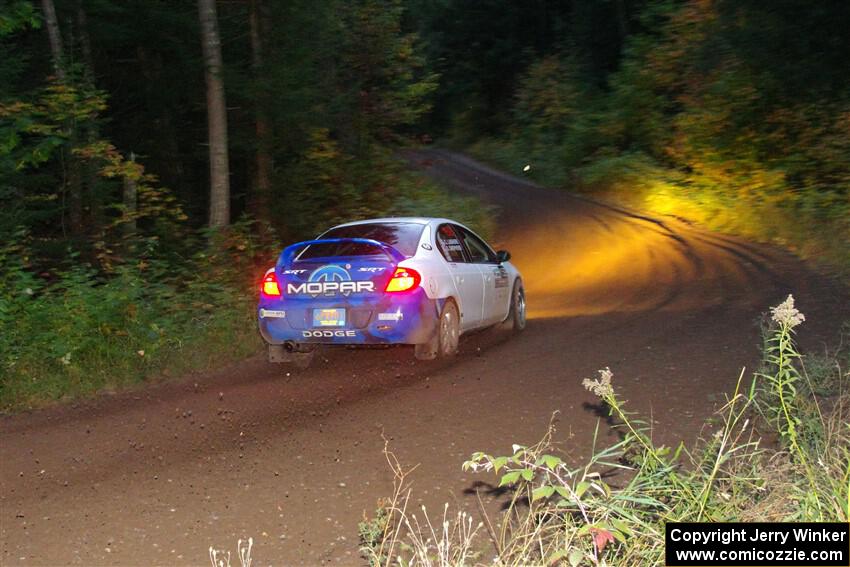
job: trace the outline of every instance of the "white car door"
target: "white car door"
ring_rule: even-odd
[[[458,294],[461,323],[461,327],[463,331],[475,328],[482,324],[484,307],[483,274],[477,266],[467,261],[462,242],[462,229],[455,225],[446,223],[438,227],[435,241],[438,249],[444,258]]]
[[[499,264],[493,251],[486,243],[468,230],[461,229],[466,252],[470,262],[476,266],[482,274],[484,298],[483,303],[482,325],[494,324],[500,322],[506,318],[509,305],[509,277],[506,269]]]

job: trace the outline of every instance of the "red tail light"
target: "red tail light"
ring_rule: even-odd
[[[406,292],[414,289],[421,283],[421,277],[418,272],[410,268],[397,267],[391,278],[387,284],[385,291],[393,293],[398,292]]]
[[[264,278],[262,282],[261,290],[264,295],[269,296],[281,296],[281,293],[276,276],[274,271],[270,271]]]

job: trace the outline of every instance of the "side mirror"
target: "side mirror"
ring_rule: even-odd
[[[509,252],[505,250],[500,250],[496,252],[496,257],[499,264],[506,262],[510,260],[511,256]]]

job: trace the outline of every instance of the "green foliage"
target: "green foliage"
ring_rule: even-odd
[[[68,142],[76,129],[95,120],[106,107],[105,96],[102,92],[82,89],[71,85],[54,82],[39,92],[34,102],[16,101],[0,104],[0,164],[4,178],[12,173],[39,166],[54,158],[56,151]]]
[[[385,150],[375,149],[369,159],[364,162],[344,152],[339,143],[330,139],[328,130],[315,130],[310,137],[311,143],[297,167],[288,190],[290,199],[285,207],[281,206],[280,213],[292,216],[289,226],[293,238],[313,237],[332,225],[347,221],[386,216],[445,216],[466,223],[484,235],[492,235],[494,210],[477,199],[454,195],[417,174],[410,172],[406,164]]]
[[[0,232],[24,226],[37,237],[66,240],[72,208],[80,200],[87,234],[74,234],[74,248],[83,252],[102,231],[115,228],[113,220],[134,221],[122,209],[118,181],[134,178],[126,174],[94,175],[104,167],[91,158],[113,160],[92,150],[109,146],[123,157],[131,154],[160,180],[140,188],[140,196],[155,196],[147,189],[164,184],[194,226],[206,222],[206,154],[199,144],[206,126],[200,107],[204,88],[198,54],[196,7],[192,0],[156,1],[139,5],[102,0],[57,4],[58,25],[63,36],[66,82],[40,85],[53,68],[45,36],[32,30],[40,22],[31,1],[3,4],[1,46],[17,47],[13,68],[0,65],[0,159],[4,160],[0,199],[18,204],[15,214],[0,220]],[[235,216],[245,211],[274,224],[284,238],[301,238],[327,219],[344,219],[393,204],[385,189],[394,182],[395,170],[385,165],[389,153],[415,132],[416,124],[429,109],[438,78],[425,62],[417,35],[403,25],[407,5],[400,0],[373,0],[276,3],[263,1],[220,5],[220,20],[232,140],[230,152]],[[272,173],[261,200],[254,167],[261,152]],[[295,207],[304,212],[307,222],[289,213]],[[55,228],[67,229],[60,237]]]
[[[160,251],[157,239],[149,240],[147,249],[134,261],[114,266],[108,275],[83,262],[73,254],[71,267],[45,273],[33,273],[25,234],[0,251],[0,270],[7,275],[0,284],[0,323],[5,330],[0,339],[2,378],[0,385],[0,407],[6,410],[27,407],[68,397],[87,396],[103,389],[129,385],[165,372],[176,373],[191,368],[201,368],[254,352],[258,345],[255,331],[254,298],[255,280],[272,252],[261,241],[256,226],[243,222],[216,236],[208,247],[181,263],[172,262]]]
[[[535,62],[561,52],[571,54],[570,59],[581,64],[585,86],[598,84],[603,77],[617,66],[623,44],[630,29],[636,29],[637,14],[645,4],[645,0],[628,1],[588,0],[579,3],[566,0],[519,2],[492,0],[472,2],[461,0],[408,0],[410,25],[420,32],[429,60],[443,80],[435,96],[435,108],[427,123],[434,135],[445,135],[458,145],[463,145],[510,130],[513,125],[511,107],[516,98],[517,84]]]
[[[582,382],[610,413],[609,423],[619,432],[620,440],[608,448],[595,448],[587,461],[575,467],[552,446],[552,427],[541,441],[529,446],[514,444],[509,455],[473,454],[463,466],[464,470],[493,474],[499,487],[508,488],[509,504],[497,519],[488,521],[496,565],[562,564],[577,565],[636,565],[663,564],[665,522],[847,521],[850,484],[850,381],[842,358],[832,358],[818,369],[830,377],[815,377],[795,366],[806,359],[795,350],[789,332],[805,319],[789,300],[771,310],[776,327],[769,332],[765,354],[767,365],[747,388],[743,373],[727,402],[706,425],[706,436],[692,448],[658,446],[652,440],[650,424],[625,409],[626,403],[616,393],[611,371],[605,368],[598,378]],[[425,528],[419,535],[387,530],[381,549],[398,550],[383,563],[410,561],[410,551],[393,544],[405,537],[413,541],[430,533]],[[830,395],[821,397],[802,384],[838,383]],[[782,447],[762,448],[759,434],[780,435]],[[398,521],[406,516],[396,503],[383,511]],[[404,523],[406,530],[415,532],[419,526]],[[757,422],[755,408],[768,419]],[[467,544],[480,549],[484,542]]]
[[[418,37],[403,25],[405,4],[399,0],[258,2],[222,4],[219,11],[232,137],[230,156],[236,216],[245,209],[263,222],[242,221],[221,232],[199,231],[207,215],[207,155],[204,149],[203,76],[198,50],[197,12],[194,0],[124,3],[105,0],[55,4],[62,42],[63,79],[51,78],[55,66],[34,3],[15,0],[0,5],[0,239],[2,354],[3,376],[0,407],[17,408],[131,383],[163,373],[239,356],[257,349],[252,311],[255,277],[286,242],[313,236],[337,222],[390,214],[455,216],[487,233],[489,210],[470,199],[456,197],[410,173],[394,155],[427,111],[438,80],[422,55]],[[263,196],[254,169],[261,156],[269,166]]]
[[[345,3],[343,23],[347,31],[343,37],[340,70],[340,79],[355,109],[351,114],[353,133],[355,137],[354,153],[359,156],[368,151],[372,143],[392,140],[398,133],[398,127],[414,124],[430,107],[429,96],[437,86],[437,75],[426,71],[424,60],[416,48],[416,35],[401,32],[401,19],[404,9],[401,0],[359,0]]]
[[[518,76],[511,120],[495,139],[480,140],[471,148],[479,156],[515,169],[520,162],[530,165],[529,175],[544,183],[590,192],[660,214],[669,214],[714,228],[784,245],[809,258],[823,260],[843,270],[850,269],[850,247],[831,235],[850,234],[850,87],[841,55],[850,45],[835,23],[849,16],[847,5],[834,4],[812,13],[795,0],[767,10],[757,2],[704,1],[670,2],[658,0],[647,3],[626,41],[616,69],[600,76],[582,53],[570,48],[538,57]],[[786,45],[796,56],[783,50],[767,49],[766,45]]]
[[[281,207],[297,211],[297,215],[286,215],[293,220],[284,230],[296,237],[311,236],[331,225],[343,221],[387,214],[404,194],[407,175],[391,155],[392,144],[399,142],[404,130],[416,122],[429,108],[429,98],[436,86],[436,75],[427,71],[424,61],[416,48],[416,36],[401,31],[402,4],[397,0],[363,0],[344,4],[342,24],[344,29],[335,40],[339,42],[336,81],[331,87],[329,105],[345,115],[342,120],[307,129],[304,147],[284,172],[290,183]]]
[[[96,269],[110,270],[113,263],[120,260],[117,250],[141,246],[144,239],[158,234],[179,232],[186,216],[171,192],[159,186],[157,177],[146,172],[143,165],[125,157],[108,140],[94,137],[101,115],[107,109],[105,93],[81,84],[52,82],[37,92],[33,102],[16,101],[0,105],[0,163],[0,198],[9,205],[0,212],[0,236],[10,239],[22,230],[34,236],[29,253],[34,264],[57,259],[50,250],[55,246],[62,250],[67,236],[65,203],[69,197],[69,170],[78,173],[84,169],[88,172],[87,187],[90,204],[87,219],[90,223],[87,241],[74,243],[75,252],[97,263]],[[136,201],[132,209],[127,209],[120,197],[124,184],[130,182],[135,185]],[[142,228],[129,234],[120,229],[129,222]],[[135,242],[122,242],[131,236]],[[82,138],[83,131],[88,133],[87,140]]]
[[[358,530],[360,541],[360,549],[361,553],[367,560],[371,567],[378,567],[386,564],[388,557],[382,545],[390,531],[390,524],[391,517],[387,507],[380,502],[375,511],[375,515],[371,518],[367,518],[364,512],[364,520],[358,524]]]
[[[4,3],[0,10],[0,38],[10,35],[18,31],[29,27],[36,28],[40,27],[40,20],[36,13],[35,9],[31,2],[23,0],[13,0]]]

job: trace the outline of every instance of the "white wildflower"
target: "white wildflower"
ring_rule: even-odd
[[[30,296],[34,295],[34,292],[31,287],[30,289],[29,287],[24,290],[24,292],[25,294]]]
[[[64,365],[70,365],[72,353],[68,352],[58,360]]]
[[[582,383],[585,388],[601,398],[612,396],[614,392],[611,384],[611,380],[613,375],[609,367],[605,367],[607,368],[599,370],[600,378],[597,380],[584,379]]]
[[[144,357],[145,353],[145,351],[143,350],[138,350],[137,353],[140,357]]]
[[[214,549],[211,545],[209,548],[209,556],[213,567],[230,567],[230,557],[231,555],[229,551],[225,553],[224,551]]]
[[[240,561],[242,567],[251,567],[252,561],[251,555],[253,544],[253,538],[249,536],[247,544],[243,544],[243,540],[239,539],[237,543],[237,549]]]
[[[786,300],[778,306],[771,308],[772,320],[782,325],[787,326],[790,330],[805,321],[805,316],[795,308],[793,295],[789,294]]]

